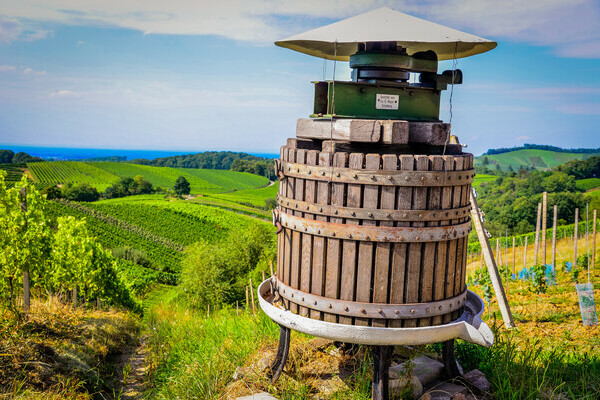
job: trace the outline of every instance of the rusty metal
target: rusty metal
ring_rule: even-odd
[[[457,296],[443,300],[424,303],[398,304],[378,303],[367,303],[333,299],[312,294],[295,289],[285,284],[273,277],[272,280],[276,288],[276,292],[283,298],[302,306],[318,311],[353,317],[380,319],[415,319],[432,317],[449,313],[460,309],[465,305],[467,294],[466,290],[461,294]]]
[[[394,346],[372,346],[373,368],[372,393],[372,400],[388,400],[389,396],[389,390],[388,386],[389,380],[389,370],[394,349]]]
[[[452,379],[462,376],[457,361],[455,357],[454,348],[454,339],[452,339],[442,343],[442,359],[447,377],[447,378]]]
[[[270,367],[267,375],[271,380],[272,385],[277,381],[284,369],[289,354],[290,338],[291,329],[279,324],[280,330],[280,335],[278,349],[274,360]]]
[[[473,182],[475,174],[473,169],[460,171],[408,171],[396,170],[392,171],[356,169],[324,166],[310,166],[305,164],[293,163],[281,161],[281,170],[285,176],[296,178],[326,181],[336,183],[377,185],[390,186],[407,186],[411,187],[420,186],[432,187],[443,186],[454,186],[470,184]]]
[[[323,216],[327,216],[337,218],[345,218],[360,219],[376,221],[398,221],[402,222],[411,221],[443,221],[464,218],[470,215],[471,205],[451,209],[429,210],[402,210],[372,209],[345,207],[320,204],[292,199],[283,196],[278,198],[278,204],[283,207],[302,212]]]
[[[277,234],[279,234],[283,229],[283,225],[282,227],[279,215],[279,210],[275,209],[274,209],[272,213],[272,222],[275,227],[277,227],[276,235]]]
[[[279,217],[282,226],[288,229],[317,236],[341,239],[348,239],[360,241],[416,243],[435,242],[456,239],[464,237],[468,235],[471,229],[471,223],[470,218],[465,222],[456,225],[433,227],[398,227],[355,225],[351,225],[338,223],[317,221],[311,219],[307,219],[280,212]]]

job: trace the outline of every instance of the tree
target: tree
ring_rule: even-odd
[[[0,150],[0,163],[12,163],[14,156],[14,152],[10,150]]]
[[[186,178],[182,176],[181,176],[179,177],[178,177],[175,183],[174,188],[175,193],[179,195],[189,195],[191,188],[190,190],[190,185]]]
[[[96,188],[91,186],[86,183],[81,183],[76,185],[68,185],[63,188],[63,197],[69,200],[74,201],[79,201],[90,202],[97,201],[100,196]]]

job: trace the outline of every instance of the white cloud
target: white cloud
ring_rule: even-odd
[[[37,71],[32,68],[28,67],[27,67],[23,69],[23,74],[30,75],[46,75],[46,71],[42,70],[43,71]]]
[[[75,44],[78,46],[82,46],[81,45],[85,44],[85,41],[79,41]]]
[[[534,139],[530,136],[520,136],[515,139],[516,141],[520,141],[531,140]]]
[[[49,97],[54,98],[79,98],[83,97],[83,93],[69,90],[58,90],[60,91],[52,92],[49,96]]]
[[[588,103],[572,103],[562,104],[557,106],[557,110],[561,112],[566,114],[587,115],[600,115],[600,103],[596,102],[590,102]]]
[[[15,66],[7,65],[0,65],[0,73],[5,72],[10,72],[16,70],[16,68]]]
[[[222,1],[162,0],[107,0],[83,3],[79,0],[3,0],[2,12],[6,17],[0,20],[0,41],[9,42],[22,35],[25,40],[45,37],[49,33],[38,28],[29,33],[20,25],[26,20],[27,24],[45,22],[76,25],[113,26],[138,30],[150,34],[215,35],[256,44],[265,44],[292,34],[364,12],[382,6],[387,6],[462,30],[499,40],[510,40],[551,47],[556,55],[567,57],[600,58],[600,2],[591,0],[507,0],[500,2],[496,0],[346,0],[307,0],[303,1],[241,0]]]

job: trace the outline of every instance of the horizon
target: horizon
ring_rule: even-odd
[[[313,80],[331,79],[335,63],[274,46],[273,41],[384,6],[498,42],[498,47],[487,53],[455,61],[464,74],[464,84],[455,86],[450,104],[450,89],[442,95],[440,119],[452,123],[452,130],[475,155],[492,148],[513,147],[532,142],[560,147],[597,147],[600,122],[600,4],[588,1],[564,0],[550,4],[538,1],[499,7],[490,0],[450,5],[443,2],[383,1],[338,3],[321,1],[318,8],[309,3],[250,1],[231,7],[229,3],[194,4],[183,0],[168,4],[156,1],[104,2],[100,4],[82,4],[68,0],[6,0],[0,7],[0,142],[15,146],[172,151],[240,151],[250,153],[275,153],[287,137],[294,136],[297,119],[309,116],[313,105]],[[337,62],[335,79],[349,80],[348,62]],[[439,71],[453,67],[451,61],[440,62]]]

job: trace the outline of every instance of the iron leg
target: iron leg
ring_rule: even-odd
[[[272,364],[268,373],[268,376],[271,380],[272,385],[277,381],[284,369],[289,353],[290,340],[290,336],[291,330],[283,325],[280,325],[280,335],[278,348],[276,356]]]
[[[373,368],[372,397],[373,400],[388,400],[389,396],[388,390],[389,376],[389,369],[392,355],[394,350],[394,346],[372,346]]]
[[[446,374],[449,379],[453,379],[461,376],[455,356],[454,349],[454,339],[452,339],[442,343],[442,359],[445,369]]]

